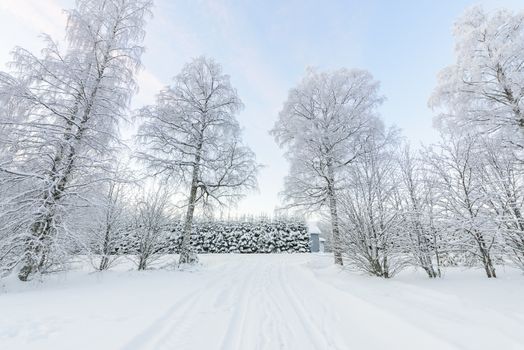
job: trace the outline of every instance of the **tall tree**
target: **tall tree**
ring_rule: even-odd
[[[330,212],[335,263],[343,265],[342,250],[337,203],[337,193],[340,183],[340,173],[343,168],[350,164],[365,151],[364,145],[370,136],[383,126],[377,117],[376,108],[383,102],[383,97],[378,94],[379,85],[367,71],[340,69],[329,72],[319,72],[310,70],[299,84],[289,92],[288,98],[271,133],[279,145],[286,148],[285,156],[291,162],[290,173],[285,179],[284,197],[291,207],[300,207],[312,210],[327,206]]]
[[[514,149],[524,149],[524,12],[512,13],[507,10],[498,10],[488,14],[479,7],[475,7],[468,10],[455,24],[454,33],[456,40],[455,53],[457,62],[442,70],[438,78],[438,84],[430,100],[430,106],[444,109],[437,120],[450,127],[475,127],[482,132],[490,134],[495,133],[503,135],[507,145],[512,145]]]
[[[196,205],[202,202],[209,203],[213,202],[224,205],[241,197],[243,192],[256,187],[256,175],[259,167],[256,163],[254,153],[242,143],[241,132],[236,116],[242,107],[242,103],[230,82],[229,76],[224,74],[220,65],[213,60],[205,57],[199,57],[184,66],[182,70],[174,79],[174,84],[158,94],[157,104],[140,109],[139,115],[146,120],[139,129],[137,137],[142,149],[136,154],[154,174],[182,180],[188,187],[187,209],[184,222],[183,236],[179,264],[194,263],[198,259],[191,246],[191,231]]]
[[[37,272],[41,272],[51,260],[54,237],[66,228],[61,220],[69,205],[89,186],[105,175],[118,142],[118,124],[125,116],[130,98],[135,89],[134,74],[140,66],[140,59],[143,49],[140,45],[144,36],[145,17],[150,13],[151,0],[78,0],[75,9],[68,11],[65,49],[46,35],[46,45],[40,57],[22,48],[16,48],[13,53],[12,74],[0,73],[0,96],[2,100],[0,124],[5,137],[0,141],[2,150],[10,155],[0,163],[0,185],[14,186],[19,190],[1,198],[7,215],[16,211],[20,215],[8,217],[9,221],[4,227],[10,236],[16,235],[16,244],[23,247],[23,252],[14,249],[24,262],[18,277],[24,281]]]

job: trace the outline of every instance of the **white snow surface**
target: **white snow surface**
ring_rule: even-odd
[[[403,349],[524,349],[524,276],[517,270],[498,268],[498,279],[486,279],[481,270],[448,269],[441,280],[428,280],[421,271],[408,271],[391,280],[375,278],[340,269],[332,264],[332,256],[325,254],[283,254],[239,255],[201,255],[202,265],[192,270],[159,269],[142,272],[133,271],[127,263],[103,273],[90,273],[87,267],[66,273],[47,276],[44,280],[24,284],[12,278],[3,282],[0,298],[0,349],[69,349],[298,349]]]

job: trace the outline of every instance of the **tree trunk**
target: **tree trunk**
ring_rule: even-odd
[[[488,278],[497,278],[495,268],[489,255],[487,255],[483,257],[484,265],[485,270]]]
[[[188,207],[186,213],[183,230],[183,235],[181,247],[180,252],[179,264],[193,264],[198,262],[198,258],[196,254],[193,250],[191,243],[191,237],[193,217],[195,208],[196,200],[197,188],[196,179],[194,177],[193,179],[191,187]],[[195,171],[192,172],[195,174]]]
[[[138,268],[139,271],[144,270],[147,268],[147,255],[140,255],[139,261]]]
[[[108,225],[105,232],[103,245],[101,255],[102,255],[99,267],[99,270],[102,271],[108,269],[109,265],[110,246],[110,234],[111,230],[110,225]]]
[[[41,271],[46,262],[48,247],[48,239],[53,229],[55,202],[60,199],[62,194],[60,189],[58,186],[54,186],[49,196],[47,195],[44,196],[43,213],[39,215],[30,228],[30,236],[27,238],[24,255],[24,264],[18,274],[19,280],[24,281],[29,280],[31,275]]]
[[[51,223],[54,219],[54,213],[57,203],[63,196],[65,188],[69,182],[77,154],[75,146],[72,142],[78,143],[82,140],[91,116],[91,112],[105,71],[107,62],[109,58],[109,49],[105,55],[101,70],[99,71],[92,90],[85,108],[82,112],[82,116],[76,131],[72,137],[71,129],[75,123],[68,122],[64,136],[64,143],[58,151],[54,158],[54,162],[51,172],[51,183],[54,184],[50,190],[44,194],[44,201],[43,205],[44,211],[43,218],[37,218],[31,226],[31,237],[28,238],[29,244],[26,244],[25,259],[24,265],[19,272],[18,276],[21,281],[27,281],[31,275],[41,270],[45,263],[47,257],[46,250],[46,241],[51,231],[52,227]],[[78,107],[79,101],[76,101],[74,116],[78,111]],[[67,151],[63,148],[66,144]]]
[[[488,278],[496,278],[496,274],[494,265],[491,258],[490,253],[483,236],[479,233],[475,233],[477,234],[475,236],[477,241],[481,255],[482,261]]]
[[[438,276],[432,265],[425,265],[427,266],[423,266],[423,268],[427,274],[429,278],[434,278],[438,277]]]
[[[104,270],[108,269],[109,263],[109,257],[105,255],[104,254],[101,258],[101,259],[98,270],[100,271],[104,271]]]
[[[339,224],[337,206],[336,195],[334,185],[334,173],[332,164],[329,161],[328,166],[328,178],[327,185],[329,204],[331,220],[333,243],[334,263],[337,265],[343,265],[342,252],[342,243],[341,241]]]
[[[31,274],[38,272],[44,266],[47,256],[46,252],[48,247],[46,241],[51,234],[57,204],[64,195],[64,191],[70,179],[69,178],[73,169],[76,152],[74,147],[70,144],[68,153],[65,160],[62,159],[63,148],[55,158],[55,161],[59,164],[65,164],[64,168],[58,169],[54,164],[51,182],[54,184],[49,191],[45,193],[43,197],[42,212],[31,226],[31,237],[28,238],[28,244],[26,244],[25,259],[24,265],[20,271],[18,276],[21,281],[27,281]],[[81,127],[75,136],[77,140],[81,139],[85,129]],[[85,125],[86,119],[81,126]]]
[[[432,258],[430,252],[428,248],[429,242],[426,238],[422,238],[424,242],[422,244],[420,248],[420,255],[421,253],[420,261],[421,265],[428,275],[429,278],[433,278],[438,277],[436,269],[434,268]]]
[[[198,262],[198,258],[196,252],[194,252],[191,242],[191,237],[193,218],[196,204],[198,185],[199,171],[200,167],[201,155],[203,144],[203,129],[201,137],[202,136],[198,145],[197,145],[193,169],[189,200],[184,223],[182,242],[180,252],[179,265],[184,264],[194,264]]]

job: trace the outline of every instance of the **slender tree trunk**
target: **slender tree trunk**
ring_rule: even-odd
[[[48,214],[42,217],[33,224],[31,228],[31,236],[27,238],[24,256],[24,264],[18,274],[18,278],[22,281],[27,281],[31,275],[41,270],[41,268],[45,265],[48,247],[47,246],[47,238],[52,228],[52,215]]]
[[[513,195],[510,203],[516,222],[517,230],[515,230],[514,236],[509,239],[509,244],[512,249],[514,253],[514,260],[520,262],[521,268],[524,267],[524,219],[522,216],[522,214],[517,206],[515,200]],[[508,240],[508,238],[505,239]]]
[[[140,255],[139,261],[138,268],[139,271],[144,270],[147,268],[147,255]]]
[[[489,249],[482,233],[474,229],[473,231],[469,231],[478,245],[482,261],[488,278],[496,278],[495,268],[491,258]],[[469,198],[469,193],[465,184],[465,177],[461,175],[462,187],[464,191],[467,207],[470,217],[472,221],[477,217],[474,213],[473,207]]]
[[[71,171],[70,167],[68,167],[55,185],[51,188],[50,193],[44,195],[44,200],[42,214],[38,215],[34,222],[30,228],[30,237],[27,238],[24,256],[24,264],[19,272],[18,277],[21,281],[27,281],[31,275],[41,271],[47,261],[49,246],[49,238],[52,234],[54,227],[54,220],[56,207],[56,203],[62,198],[64,189],[68,181],[68,178]]]
[[[440,266],[440,255],[437,249],[436,249],[435,253],[436,259],[436,269],[437,277],[442,277],[442,274]]]
[[[102,250],[102,255],[100,263],[99,268],[100,271],[105,270],[109,267],[109,262],[110,248],[109,244],[110,240],[110,234],[111,230],[110,225],[108,225],[105,232],[103,245]]]
[[[483,256],[484,265],[486,273],[488,278],[497,278],[495,268],[492,262],[491,258],[489,254]]]
[[[428,275],[429,278],[433,278],[437,277],[437,273],[433,265],[433,264],[429,248],[429,241],[424,237],[420,237],[421,241],[419,247],[421,256],[420,257],[420,262],[422,266]]]
[[[488,278],[496,278],[496,274],[494,265],[492,261],[490,253],[485,241],[483,235],[477,232],[476,234],[475,232],[475,238],[479,247],[479,249],[484,267]]]
[[[198,258],[192,247],[191,238],[193,219],[196,203],[198,186],[198,182],[200,165],[203,142],[203,135],[197,147],[195,157],[192,175],[192,179],[188,204],[183,229],[183,234],[180,252],[179,265],[184,264],[193,264],[198,262]]]
[[[419,256],[419,262],[428,275],[429,278],[433,278],[440,277],[433,265],[431,254],[430,245],[430,241],[425,234],[425,232],[420,215],[419,205],[417,204],[417,200],[414,187],[412,184],[409,188],[410,198],[412,205],[412,209],[416,216],[415,219],[415,228],[417,235],[417,248]],[[410,180],[410,184],[414,183]]]
[[[387,279],[388,278],[390,278],[389,269],[388,263],[387,254],[384,254],[383,265],[383,277]]]
[[[336,195],[334,185],[334,174],[333,167],[329,162],[328,167],[328,180],[327,185],[329,204],[331,219],[332,233],[333,241],[334,263],[338,265],[343,265],[342,252],[342,244],[340,234],[339,221],[337,207]]]
[[[195,207],[196,202],[197,186],[195,179],[193,179],[191,187],[188,207],[186,213],[183,230],[183,234],[181,247],[180,252],[179,264],[192,264],[197,262],[198,260],[196,253],[193,250],[191,243],[191,239],[192,225]],[[196,172],[194,170],[193,174]]]

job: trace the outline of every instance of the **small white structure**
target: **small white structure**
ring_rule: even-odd
[[[324,245],[325,239],[319,236],[321,235],[320,231],[318,227],[315,222],[308,222],[308,230],[310,237],[310,251],[313,252],[324,252]]]

